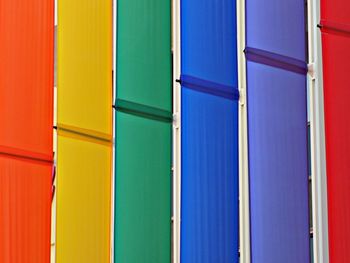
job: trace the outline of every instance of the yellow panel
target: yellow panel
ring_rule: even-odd
[[[58,0],[58,123],[73,126],[107,134],[111,134],[112,126],[111,122],[112,114],[112,13],[112,0]]]
[[[79,262],[90,263],[107,263],[110,259],[111,172],[112,98],[112,0],[58,0],[58,101],[57,124],[58,128],[57,189],[57,230],[56,255],[57,263]]]
[[[79,262],[90,263],[107,263],[110,259],[110,240],[111,192],[110,188],[111,174],[111,162],[112,150],[111,146],[96,143],[59,135],[58,142],[58,178],[57,189],[59,189],[57,199],[57,263]]]

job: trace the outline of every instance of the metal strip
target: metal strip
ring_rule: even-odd
[[[328,238],[328,222],[327,199],[327,186],[326,169],[325,146],[324,114],[322,60],[322,55],[321,34],[316,25],[320,19],[320,1],[316,0],[308,0],[308,27],[309,65],[309,72],[308,79],[310,94],[310,127],[311,149],[311,167],[312,189],[313,237],[314,263],[329,263]]]
[[[115,107],[117,111],[129,114],[135,115],[141,117],[155,120],[165,122],[171,123],[172,121],[172,115],[170,112],[160,109],[141,104],[136,103],[120,99],[116,99],[116,105]]]
[[[110,146],[112,142],[112,136],[110,135],[98,132],[85,129],[63,124],[58,124],[57,127],[58,135],[87,141],[101,144]]]
[[[181,75],[180,83],[184,88],[188,88],[197,91],[205,93],[224,98],[232,100],[238,100],[239,98],[239,94],[238,89],[232,86],[229,86],[198,78],[191,76],[185,75]]]
[[[263,50],[249,47],[245,47],[246,60],[274,67],[293,72],[300,74],[306,75],[307,73],[307,64],[303,61],[298,60],[294,58],[289,57],[278,54]]]
[[[240,206],[239,215],[240,249],[240,263],[250,263],[251,259],[250,238],[250,230],[249,185],[248,149],[247,114],[246,85],[246,58],[244,53],[246,42],[246,23],[245,0],[237,0],[237,37],[238,41],[237,45],[238,59],[238,82],[240,95],[239,116],[239,208]]]
[[[181,251],[180,252],[181,244],[181,86],[176,80],[180,78],[181,70],[181,0],[172,0],[172,43],[173,65],[173,131],[172,135],[173,145],[173,159],[172,188],[173,189],[172,204],[173,209],[172,214],[173,223],[172,230],[172,263],[180,263]]]

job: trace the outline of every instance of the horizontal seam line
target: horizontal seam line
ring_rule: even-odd
[[[320,23],[319,25],[318,23],[318,27],[322,30],[320,31],[327,30],[331,32],[329,33],[338,33],[348,36],[350,36],[350,30],[349,30],[338,28],[334,26],[330,26]]]
[[[117,99],[116,104],[117,105],[113,106],[117,111],[137,116],[164,122],[167,122],[171,123],[172,121],[172,114],[171,112],[160,109],[146,105],[132,102],[120,99]],[[137,109],[138,107],[142,107],[144,109]],[[159,112],[159,114],[156,113]],[[150,112],[153,111],[155,112]]]
[[[113,141],[105,138],[100,137],[85,133],[81,132],[71,129],[58,126],[57,127],[58,131],[62,130],[61,131],[73,134],[84,137],[96,140],[110,143]]]
[[[305,75],[307,74],[307,66],[306,62],[290,57],[267,51],[255,48],[248,47],[243,51],[246,55],[247,60],[253,62],[266,65],[277,68],[292,72],[293,72]],[[252,58],[251,56],[255,56],[257,58]],[[285,61],[288,60],[290,61]],[[299,65],[302,64],[304,65]]]
[[[49,164],[53,163],[53,160],[46,159],[24,155],[12,153],[0,151],[0,155],[4,155],[9,157],[22,159],[24,160],[28,160],[41,162]]]
[[[179,83],[186,88],[190,89],[207,94],[228,99],[231,100],[238,100],[239,98],[239,93],[238,89],[233,86],[226,85],[198,78],[183,74],[180,78]],[[228,89],[233,89],[231,90],[223,90],[223,86]],[[206,85],[202,83],[197,83],[200,82],[205,82],[209,83]],[[186,80],[186,78],[189,78],[193,80]]]

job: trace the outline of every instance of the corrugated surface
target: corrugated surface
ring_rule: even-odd
[[[305,52],[305,13],[303,0],[289,0],[285,1],[271,0],[266,1],[246,0],[247,23],[247,60],[248,133],[249,155],[251,242],[251,260],[255,263],[264,262],[279,263],[310,262],[309,243],[308,173],[307,142],[306,73]]]
[[[58,128],[57,189],[57,253],[56,258],[58,263],[75,262],[110,262],[111,169],[112,146],[111,142],[112,136],[112,0],[81,0],[77,1],[59,0],[58,7],[58,110],[57,124]]]
[[[170,239],[171,197],[170,193],[171,175],[171,157],[170,153],[171,143],[171,124],[122,113],[117,113],[116,121],[117,133],[116,162],[116,209],[115,252],[116,262],[145,262],[149,263],[156,262],[162,263],[170,262]]]
[[[109,262],[110,258],[110,203],[111,151],[110,147],[101,144],[70,138],[63,136],[59,132],[58,147],[58,183],[57,187],[58,191],[57,196],[57,262]]]
[[[172,63],[171,58],[171,0],[119,0],[117,21],[118,26],[117,55],[117,91],[119,99],[147,105],[166,110],[171,111],[172,107],[172,103],[171,98],[172,94],[171,87],[172,83],[171,72],[171,67]]]
[[[350,257],[350,209],[348,205],[350,201],[350,159],[348,154],[350,147],[350,120],[349,113],[350,109],[348,99],[350,95],[349,85],[350,81],[348,77],[350,65],[350,2],[342,0],[321,0],[322,43],[323,51],[323,69],[325,116],[326,148],[327,168],[328,204],[329,240],[329,248],[330,262],[348,262]]]
[[[234,1],[223,0],[217,1],[182,1],[182,78],[182,158],[181,235],[181,263],[238,262],[238,125],[238,110],[234,95],[237,88],[236,27],[236,14]]]
[[[171,64],[171,0],[119,0],[118,4],[117,29],[117,64],[116,139],[116,190],[115,213],[115,261],[121,263],[170,263],[171,259],[171,118],[172,103],[171,98],[172,91]]]
[[[50,261],[50,238],[51,192],[52,134],[53,112],[53,18],[54,10],[52,1],[40,0],[15,0],[0,2],[0,167],[0,262],[9,263],[31,262],[35,263],[46,262]]]

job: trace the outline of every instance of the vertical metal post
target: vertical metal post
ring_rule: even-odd
[[[238,74],[239,89],[240,93],[239,110],[239,203],[240,209],[239,213],[240,237],[240,263],[250,263],[250,225],[249,192],[249,180],[248,157],[248,139],[247,118],[246,73],[246,61],[244,52],[245,46],[245,0],[237,0],[237,30]]]
[[[113,263],[114,261],[114,245],[115,235],[114,237],[115,229],[115,180],[116,174],[115,176],[116,163],[115,159],[116,149],[116,129],[115,120],[116,114],[115,110],[111,107],[112,113],[112,125],[113,129],[112,134],[113,134],[112,153],[112,160],[111,191],[111,216],[110,237],[111,235],[110,242],[110,251],[111,255],[110,258],[110,262]],[[116,91],[117,71],[116,67],[117,45],[117,0],[113,0],[113,19],[112,23],[113,23],[112,29],[113,39],[112,51],[113,59],[112,58],[113,63],[112,67],[113,71],[112,78],[113,76],[112,85],[112,102],[111,106],[115,103],[117,94]]]
[[[180,20],[181,0],[172,0],[172,43],[173,65],[173,182],[172,180],[173,188],[173,211],[172,254],[172,263],[180,263],[180,249],[181,217],[181,85],[175,80],[180,79],[181,69],[181,24]]]
[[[308,81],[310,93],[310,126],[311,148],[311,159],[312,189],[313,239],[314,253],[314,263],[329,263],[328,242],[328,223],[327,200],[326,158],[325,145],[324,116],[324,110],[322,68],[322,54],[321,35],[317,25],[320,20],[320,1],[316,0],[308,0],[308,37],[309,59],[309,68]]]

